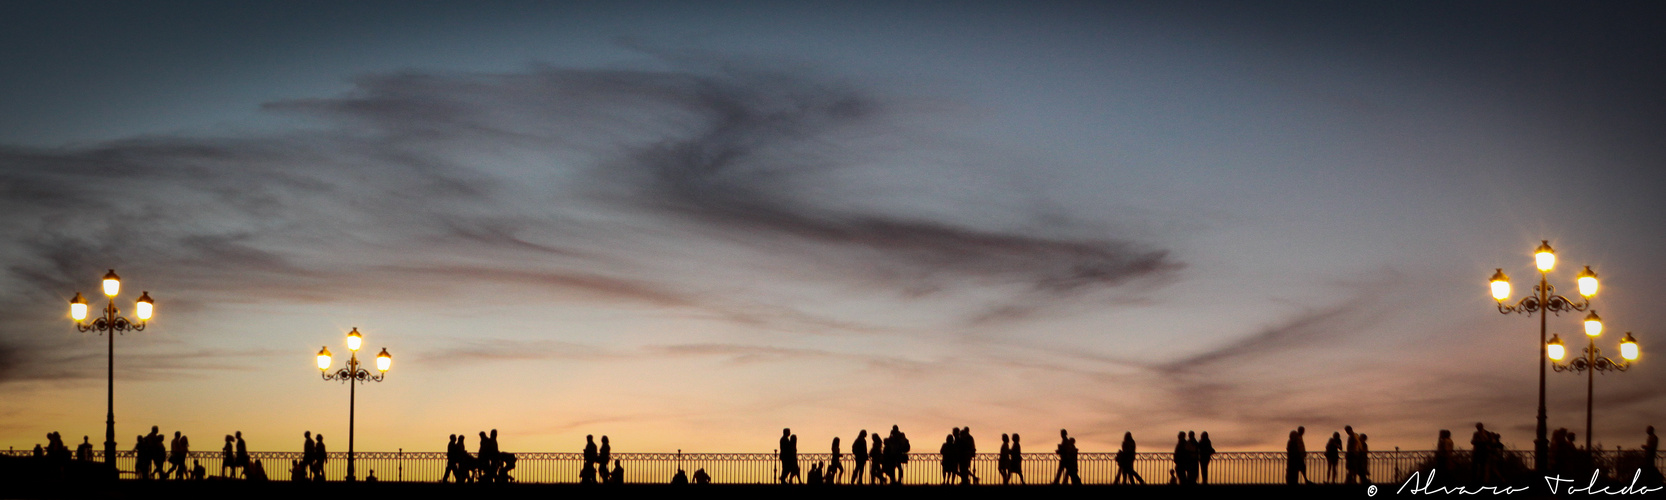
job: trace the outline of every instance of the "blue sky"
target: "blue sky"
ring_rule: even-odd
[[[1289,428],[1357,427],[1379,447],[1427,448],[1437,430],[1486,421],[1516,447],[1531,447],[1537,321],[1495,312],[1484,282],[1500,266],[1528,290],[1532,247],[1548,238],[1565,259],[1552,277],[1570,292],[1577,266],[1591,264],[1605,281],[1595,306],[1610,323],[1600,347],[1633,330],[1646,354],[1636,369],[1598,381],[1597,440],[1634,447],[1644,424],[1658,422],[1662,384],[1648,354],[1664,317],[1650,302],[1661,293],[1663,66],[1658,7],[1646,4],[1432,3],[1359,4],[877,3],[280,4],[23,2],[0,7],[15,26],[0,35],[0,169],[6,272],[0,275],[0,393],[17,403],[0,412],[0,439],[26,448],[50,431],[97,435],[102,428],[103,338],[72,330],[62,305],[112,267],[159,302],[152,329],[118,339],[117,435],[154,424],[208,437],[243,429],[257,449],[296,449],[301,431],[345,433],[340,387],[312,379],[310,356],[355,326],[397,358],[389,380],[361,392],[360,449],[439,449],[437,436],[499,428],[522,450],[574,449],[585,434],[611,434],[619,450],[767,451],[781,426],[815,441],[895,424],[930,434],[953,427],[1044,435],[1061,426],[1108,450],[1125,430],[1154,439],[1180,429],[1208,430],[1223,449],[1275,449]],[[1551,424],[1581,431],[1583,388],[1576,376],[1551,374]],[[1577,318],[1562,316],[1551,331],[1574,333]]]

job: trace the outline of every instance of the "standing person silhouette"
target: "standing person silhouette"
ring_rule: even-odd
[[[842,450],[840,444],[840,438],[835,436],[832,441],[831,445],[830,462],[826,469],[827,481],[828,484],[837,484],[842,477],[844,470],[842,463]]]
[[[604,435],[601,438],[601,445],[598,452],[598,470],[601,474],[603,482],[608,482],[611,473],[607,470],[607,465],[611,457],[612,448],[608,436]]]
[[[886,451],[881,436],[876,432],[870,436],[873,442],[869,456],[870,464],[871,484],[883,484],[885,479],[884,470],[885,455]]]
[[[448,438],[448,443],[446,447],[446,460],[447,460],[441,482],[446,483],[449,478],[455,477],[460,482],[457,472],[458,457],[457,456],[457,434],[451,434]]]
[[[165,436],[159,432],[158,426],[153,426],[150,435],[147,437],[150,451],[149,456],[152,462],[152,471],[165,477],[164,470],[164,465],[167,458],[167,450],[164,444]]]
[[[597,464],[598,455],[598,451],[593,435],[586,435],[586,444],[583,450],[584,463],[592,465]],[[593,473],[595,467],[591,467]]]
[[[1200,446],[1197,440],[1195,431],[1188,431],[1185,448],[1186,452],[1186,484],[1197,484],[1199,480]]]
[[[1017,476],[1021,484],[1026,484],[1023,471],[1024,458],[1020,441],[1020,435],[1017,433],[1012,433],[1012,447],[1010,453],[1010,459],[1009,472]]]
[[[1207,430],[1201,434],[1201,438],[1198,444],[1198,449],[1197,462],[1199,466],[1201,474],[1201,484],[1208,484],[1209,472],[1209,464],[1216,451],[1213,446]]]
[[[1439,431],[1436,450],[1434,460],[1434,470],[1437,472],[1449,472],[1451,463],[1452,456],[1455,450],[1455,444],[1451,437],[1451,431],[1443,429]]]
[[[1327,441],[1325,449],[1325,457],[1327,465],[1327,482],[1334,485],[1337,481],[1337,467],[1343,445],[1339,432],[1333,432],[1333,436]]]
[[[1112,484],[1145,484],[1143,479],[1134,468],[1134,464],[1137,457],[1137,445],[1130,432],[1126,432],[1120,448],[1115,457],[1119,469]]]
[[[940,447],[941,479],[941,484],[948,484],[952,475],[957,474],[956,465],[958,463],[955,439],[959,428],[955,428],[946,438],[944,442]]]
[[[1305,445],[1299,432],[1294,430],[1290,431],[1286,449],[1287,455],[1286,484],[1292,485],[1297,484],[1302,472],[1305,467]]]
[[[237,465],[235,459],[235,450],[234,439],[232,435],[225,435],[224,444],[222,450],[222,467],[220,471],[222,477],[229,478],[237,474]],[[225,473],[229,467],[231,474]]]
[[[894,424],[885,446],[885,472],[891,483],[899,485],[903,483],[905,471],[904,467],[909,460],[908,454],[912,448],[905,434],[901,432],[898,426]]]
[[[1357,474],[1362,484],[1373,484],[1370,479],[1369,460],[1369,448],[1366,434],[1359,434],[1358,457],[1355,461],[1357,465]]]
[[[975,484],[979,482],[972,467],[977,451],[974,438],[968,426],[961,429],[961,435],[956,441],[959,474],[961,484]]]
[[[864,478],[867,474],[866,464],[869,459],[867,444],[867,431],[863,429],[852,443],[853,467],[851,471],[851,475],[850,484],[861,484]]]
[[[151,479],[151,465],[149,443],[145,436],[141,435],[136,436],[136,443],[133,451],[136,458],[135,471],[136,475],[139,479],[146,480]]]
[[[242,469],[241,475],[245,478],[248,476],[248,468],[250,464],[250,459],[246,443],[240,431],[234,433],[236,444],[236,462],[238,467]]]
[[[316,444],[313,438],[311,431],[304,431],[305,443],[304,441],[303,450],[299,465],[306,473],[310,478],[312,467],[316,457]]]
[[[313,475],[315,481],[325,481],[325,476],[324,469],[325,465],[328,460],[327,448],[324,441],[324,436],[318,433],[315,437],[315,449],[316,458],[313,464]]]
[[[778,442],[778,459],[780,463],[780,470],[778,480],[779,483],[786,484],[792,472],[793,467],[789,462],[789,455],[791,444],[791,438],[792,434],[789,428],[783,428],[783,432]]]
[[[1641,447],[1641,451],[1643,456],[1643,468],[1642,473],[1644,480],[1651,484],[1661,484],[1663,477],[1662,472],[1654,465],[1658,459],[1658,439],[1655,433],[1655,428],[1651,425],[1646,427],[1646,437],[1645,441]]]
[[[93,447],[89,441],[90,437],[85,435],[84,436],[84,442],[77,447],[76,456],[77,461],[84,462],[88,462],[92,461],[92,455]]]
[[[1343,428],[1347,438],[1344,450],[1344,463],[1345,484],[1355,484],[1357,481],[1357,451],[1359,447],[1359,441],[1357,436],[1350,425]]]
[[[1078,449],[1076,445],[1076,439],[1072,437],[1065,442],[1065,454],[1062,460],[1064,462],[1063,467],[1066,472],[1068,484],[1077,485],[1083,484],[1079,474]]]
[[[1010,436],[1004,432],[1001,436],[1002,443],[998,453],[998,472],[1001,477],[1003,485],[1010,484],[1011,469],[1010,454],[1011,447],[1010,444]]]
[[[1060,429],[1061,442],[1056,446],[1055,454],[1059,456],[1059,463],[1051,484],[1059,484],[1066,474],[1066,457],[1067,453],[1066,449],[1069,445],[1070,439],[1066,429]]]
[[[1186,435],[1186,432],[1182,431],[1178,433],[1178,441],[1175,447],[1172,458],[1174,475],[1177,483],[1181,485],[1191,484],[1189,478],[1189,468],[1188,463],[1191,459],[1189,458]]]
[[[798,440],[796,434],[789,436],[788,443],[788,448],[783,450],[783,459],[790,474],[788,481],[797,480],[801,485],[804,482],[798,458],[798,448],[797,444]]]

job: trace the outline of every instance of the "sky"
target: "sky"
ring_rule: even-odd
[[[1595,439],[1606,446],[1638,447],[1644,425],[1666,423],[1666,374],[1650,354],[1664,348],[1666,209],[1666,43],[1658,4],[1507,2],[905,2],[0,2],[0,308],[0,446],[30,448],[51,431],[102,441],[107,339],[74,329],[66,304],[78,291],[102,306],[97,280],[112,267],[125,281],[115,304],[126,313],[141,290],[157,301],[149,328],[115,339],[115,413],[122,449],[152,424],[209,443],[241,429],[253,450],[298,450],[308,429],[346,448],[348,390],[320,379],[312,357],[325,345],[342,360],[349,328],[364,333],[367,358],[385,346],[395,361],[385,380],[358,390],[357,450],[442,450],[445,435],[499,429],[505,451],[577,451],[586,434],[609,435],[616,451],[768,452],[785,426],[812,443],[898,425],[920,444],[963,425],[988,443],[1007,431],[1039,437],[1068,428],[1086,451],[1114,449],[1125,431],[1157,451],[1176,430],[1209,431],[1220,450],[1276,450],[1298,424],[1321,436],[1351,424],[1378,448],[1432,449],[1438,431],[1486,422],[1510,447],[1531,449],[1539,365],[1536,317],[1500,314],[1485,281],[1500,267],[1522,295],[1533,286],[1532,249],[1548,239],[1562,260],[1547,278],[1568,296],[1584,264],[1604,280],[1593,304],[1608,326],[1595,345],[1614,356],[1623,332],[1634,332],[1644,355],[1630,371],[1597,375]],[[1584,376],[1549,373],[1549,424],[1583,433]],[[1548,322],[1577,353],[1580,314]]]

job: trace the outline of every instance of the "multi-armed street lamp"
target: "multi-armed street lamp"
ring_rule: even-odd
[[[1585,441],[1586,450],[1591,449],[1592,436],[1594,376],[1596,372],[1625,371],[1630,367],[1630,362],[1636,360],[1639,354],[1639,347],[1631,332],[1627,332],[1625,338],[1621,340],[1620,349],[1622,360],[1617,361],[1602,356],[1600,350],[1594,344],[1594,339],[1602,333],[1602,322],[1594,310],[1585,319],[1585,332],[1588,338],[1588,343],[1583,356],[1574,359],[1565,365],[1559,362],[1566,356],[1566,350],[1559,336],[1553,336],[1547,347],[1548,355],[1556,372],[1586,372],[1588,376]]]
[[[359,366],[356,355],[362,344],[362,335],[354,327],[347,337],[347,345],[351,353],[350,358],[345,367],[333,373],[328,372],[331,365],[331,354],[326,346],[317,354],[317,365],[324,380],[339,380],[350,386],[349,447],[348,451],[346,481],[355,481],[354,457],[354,423],[356,407],[356,385],[371,381],[382,382],[391,364],[391,357],[385,346],[377,356],[376,367],[379,373],[373,374]]]
[[[120,277],[111,269],[102,279],[102,289],[109,298],[109,302],[102,315],[89,323],[84,321],[88,318],[88,302],[78,291],[70,303],[71,317],[76,321],[77,329],[82,332],[97,331],[108,337],[109,353],[108,363],[107,410],[105,453],[106,464],[112,472],[116,470],[115,463],[117,445],[115,436],[113,406],[113,340],[115,335],[128,331],[143,331],[154,310],[154,302],[148,295],[148,291],[143,291],[135,304],[136,321],[120,316],[113,300],[120,292]]]
[[[1534,289],[1534,294],[1525,297],[1513,305],[1505,304],[1510,296],[1510,283],[1500,267],[1490,279],[1491,290],[1501,313],[1539,314],[1541,321],[1539,348],[1541,347],[1537,420],[1535,443],[1535,468],[1542,473],[1548,468],[1548,446],[1546,416],[1546,374],[1549,356],[1549,345],[1547,337],[1547,318],[1549,314],[1559,314],[1565,311],[1586,311],[1590,306],[1590,298],[1596,294],[1599,285],[1596,274],[1587,265],[1577,276],[1578,289],[1583,298],[1582,302],[1576,303],[1556,293],[1548,281],[1548,274],[1555,266],[1557,257],[1547,241],[1543,241],[1534,253],[1537,268],[1541,276],[1540,282]]]

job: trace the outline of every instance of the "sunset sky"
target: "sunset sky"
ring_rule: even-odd
[[[30,448],[52,431],[103,441],[106,339],[74,330],[67,302],[78,291],[103,306],[97,280],[112,267],[125,279],[120,308],[148,290],[158,307],[149,329],[116,338],[116,422],[122,450],[152,425],[185,432],[203,451],[240,429],[253,450],[298,450],[308,429],[346,451],[348,388],[320,380],[312,358],[322,345],[344,359],[349,328],[365,333],[367,358],[385,346],[395,358],[387,379],[358,391],[358,450],[443,451],[447,434],[499,429],[504,451],[578,451],[586,434],[610,435],[616,451],[768,452],[785,426],[820,453],[831,438],[900,425],[922,450],[964,425],[993,451],[1002,432],[1021,432],[1038,452],[1061,427],[1080,437],[1083,451],[1109,451],[1131,430],[1146,452],[1165,449],[1176,430],[1209,431],[1220,450],[1278,450],[1290,428],[1308,426],[1310,450],[1347,423],[1372,436],[1373,449],[1432,449],[1438,429],[1464,430],[1483,420],[1513,448],[1531,449],[1538,369],[1537,318],[1498,314],[1485,280],[1502,267],[1522,295],[1536,279],[1530,251],[1548,239],[1562,259],[1550,279],[1570,296],[1578,267],[1589,264],[1604,280],[1594,305],[1608,324],[1597,345],[1613,356],[1626,330],[1643,344],[1637,367],[1596,380],[1596,441],[1636,448],[1646,424],[1666,424],[1666,179],[1666,25],[1659,3],[1544,4],[1527,2],[1038,3],[904,2],[24,2],[0,3],[0,438],[0,446]],[[1584,432],[1584,376],[1550,373],[1550,425]],[[1577,352],[1579,314],[1550,321]]]

